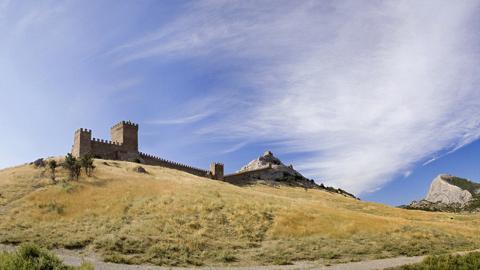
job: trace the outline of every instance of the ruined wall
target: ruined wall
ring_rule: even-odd
[[[154,156],[143,153],[140,153],[140,157],[145,164],[150,165],[160,166],[164,167],[178,170],[182,171],[199,176],[203,177],[207,177],[211,178],[211,172],[179,163],[172,161],[170,161]]]
[[[265,167],[267,168],[262,168],[254,170],[241,172],[230,174],[224,176],[224,181],[231,182],[241,182],[248,181],[252,179],[261,179],[263,174],[272,170],[275,170],[270,167]]]

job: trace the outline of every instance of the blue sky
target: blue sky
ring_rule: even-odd
[[[212,161],[223,161],[227,171],[234,171],[268,148],[287,163],[291,163],[306,176],[354,192],[363,198],[395,205],[424,196],[430,180],[437,174],[445,172],[480,180],[476,157],[479,152],[480,121],[479,60],[479,1],[280,1],[236,1],[214,0],[186,1],[22,1],[0,0],[0,167],[12,166],[43,156],[62,155],[70,150],[75,129],[81,127],[93,129],[95,138],[108,138],[109,127],[120,120],[131,120],[140,123],[141,151],[205,168]]]

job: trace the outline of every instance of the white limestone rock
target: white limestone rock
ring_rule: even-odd
[[[446,181],[450,175],[443,174],[436,177],[432,182],[429,190],[425,200],[434,203],[455,204],[465,205],[471,200],[473,196],[470,192],[459,187],[451,184]]]
[[[292,165],[287,166],[282,163],[279,159],[275,157],[271,151],[266,151],[263,155],[256,159],[251,161],[246,165],[241,168],[238,172],[252,171],[261,169],[266,168],[271,168],[273,169],[261,177],[263,179],[271,179],[271,180],[283,177],[285,175],[289,175],[293,176],[304,177],[294,169]]]

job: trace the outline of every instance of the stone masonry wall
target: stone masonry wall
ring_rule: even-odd
[[[187,165],[179,163],[172,161],[170,161],[154,156],[143,153],[140,153],[140,157],[142,161],[143,160],[145,164],[149,165],[153,165],[165,167],[182,171],[199,176],[204,177],[211,177],[211,173],[209,171],[197,168]]]
[[[222,180],[223,178],[223,164],[215,163],[214,172],[197,168],[187,165],[167,160],[154,156],[139,152],[138,149],[138,125],[129,121],[122,121],[111,128],[112,141],[94,138],[92,140],[92,131],[88,129],[79,129],[75,132],[74,143],[72,147],[72,155],[79,157],[89,154],[97,158],[116,160],[120,160],[136,162],[140,162],[149,165],[161,166],[186,172],[194,175]]]
[[[253,179],[260,179],[263,174],[270,171],[270,170],[274,170],[270,167],[265,167],[267,168],[262,168],[254,170],[241,172],[230,174],[224,176],[224,180],[227,182],[232,182],[247,181]]]
[[[103,140],[94,138],[91,142],[92,147],[91,148],[91,155],[102,158],[107,159],[120,159],[119,156],[119,152],[123,152],[122,146],[121,144],[110,141]]]

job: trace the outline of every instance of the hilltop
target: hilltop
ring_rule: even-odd
[[[299,187],[258,184],[238,186],[172,169],[129,162],[95,159],[96,168],[92,177],[83,176],[77,181],[66,181],[68,173],[61,168],[57,174],[58,184],[52,184],[46,168],[24,165],[0,171],[0,243],[7,244],[33,242],[49,248],[65,248],[85,252],[94,252],[107,261],[137,264],[148,263],[161,265],[263,265],[292,263],[296,261],[314,260],[324,264],[408,255],[419,255],[461,250],[472,250],[480,247],[479,214],[461,214],[412,211],[361,201],[322,189],[307,189]]]
[[[454,212],[463,211],[478,211],[480,208],[480,184],[467,179],[446,174],[440,174],[432,182],[426,197],[422,200],[418,201],[414,201],[409,205],[403,207],[410,209],[415,209],[431,211],[450,211]]]
[[[260,183],[272,186],[284,185],[294,187],[299,187],[313,189],[320,189],[339,194],[353,198],[357,198],[352,194],[339,188],[329,187],[322,184],[318,184],[312,179],[307,178],[293,168],[293,165],[286,166],[283,162],[270,151],[265,151],[263,155],[251,161],[234,174],[226,175],[223,179],[224,181],[238,185],[248,185]]]

